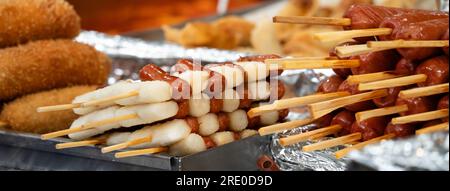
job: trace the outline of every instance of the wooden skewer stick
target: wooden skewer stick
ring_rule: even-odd
[[[388,134],[363,142],[359,143],[347,148],[335,152],[335,155],[337,159],[340,159],[344,157],[349,153],[352,151],[361,149],[368,145],[377,143],[382,141],[383,140],[391,139],[395,137],[395,134]]]
[[[348,76],[347,81],[350,85],[358,84],[362,83],[378,81],[383,80],[391,79],[395,78],[402,77],[402,75],[398,75],[396,74],[392,71],[388,71],[386,72],[382,72],[366,74],[358,75],[352,75]]]
[[[349,57],[354,56],[365,54],[372,52],[382,51],[384,50],[388,50],[391,48],[370,48],[365,44],[361,45],[357,45],[343,46],[336,47],[336,54],[341,58]]]
[[[315,17],[295,16],[276,16],[274,17],[273,18],[273,22],[276,23],[282,23],[301,24],[322,25],[345,26],[347,26],[351,25],[351,19],[347,18],[339,18],[319,17]]]
[[[404,90],[399,93],[399,97],[405,99],[411,98],[422,97],[433,95],[440,94],[444,93],[449,92],[449,83],[445,83],[447,84],[434,85],[434,86],[423,87],[406,90]]]
[[[280,145],[285,146],[283,147],[291,145],[304,141],[311,139],[312,136],[315,135],[328,132],[333,132],[338,131],[343,128],[339,125],[335,125],[323,128],[322,128],[307,132],[283,138],[280,138],[279,141]]]
[[[334,100],[329,100],[308,105],[310,112],[314,119],[324,114],[322,111],[330,112],[334,110],[331,109],[336,109],[347,106],[352,104],[361,102],[378,98],[387,96],[388,95],[387,90],[383,89],[384,90],[377,90],[375,91],[358,94],[345,97],[333,99]]]
[[[410,76],[402,77],[391,79],[373,82],[363,83],[359,84],[358,89],[359,91],[363,91],[381,89],[397,87],[415,84],[418,83],[424,82],[427,80],[427,76],[424,74],[417,74],[419,75],[414,75]]]
[[[287,130],[293,129],[299,127],[310,124],[310,123],[314,122],[314,119],[303,119],[301,120],[297,120],[284,123],[281,123],[265,127],[259,129],[258,131],[261,136],[263,136],[280,132]]]
[[[394,114],[408,111],[408,106],[406,105],[399,105],[401,106],[397,106],[382,108],[366,111],[356,113],[355,116],[357,122],[360,122],[368,119],[371,118],[377,117],[390,115]]]
[[[333,139],[320,142],[305,146],[301,149],[305,152],[310,152],[318,150],[321,150],[337,146],[346,144],[351,142],[360,140],[362,138],[362,134],[360,133],[356,133],[352,134],[336,138]]]
[[[303,69],[321,69],[332,68],[336,69],[343,68],[350,68],[359,67],[360,65],[360,61],[358,60],[308,60],[298,59],[292,58],[294,59],[270,59],[265,61],[266,64],[270,65],[274,65],[274,64],[278,65],[278,69],[292,70]]]
[[[319,33],[314,35],[317,39],[323,42],[336,42],[355,38],[362,37],[367,37],[383,35],[388,35],[392,33],[392,29],[390,28],[378,28],[374,29],[369,29],[353,30],[343,31],[329,32]]]
[[[167,151],[169,149],[166,147],[156,147],[158,148],[153,148],[137,150],[121,152],[115,154],[115,157],[118,158],[122,158],[136,156],[144,155],[149,154],[153,154]]]
[[[262,115],[262,114],[276,110],[280,110],[284,109],[297,107],[302,106],[309,104],[316,103],[322,101],[333,99],[340,97],[348,96],[351,95],[347,92],[337,92],[333,93],[323,94],[318,94],[301,97],[287,99],[279,100],[275,101],[273,104],[269,105],[265,105],[260,107],[253,108],[247,112],[249,117],[254,117]]]
[[[445,123],[444,123],[436,125],[421,129],[416,131],[416,135],[419,135],[432,133],[440,131],[444,131],[449,129],[449,123],[447,122]]]
[[[393,125],[406,124],[416,122],[421,122],[444,118],[449,116],[449,110],[447,109],[444,109],[440,110],[422,113],[411,115],[400,117],[394,118],[392,119],[392,123]]]
[[[331,135],[338,133],[341,130],[334,130],[326,132],[313,135],[308,139],[314,141],[319,141],[323,138],[328,136]]]
[[[98,127],[127,120],[139,118],[140,117],[136,114],[131,114],[127,115],[116,117],[109,119],[93,122],[88,123],[79,127],[76,127],[59,131],[41,135],[41,139],[43,140],[47,140],[53,138],[59,137],[79,132],[97,127]]]
[[[87,107],[96,106],[107,103],[111,103],[115,101],[123,99],[132,97],[137,96],[139,95],[139,91],[135,91],[137,90],[118,95],[109,97],[102,99],[95,100],[86,102],[81,104],[81,107]]]
[[[371,41],[366,44],[370,48],[416,48],[437,47],[449,47],[449,41],[447,40],[435,40],[417,41],[397,40],[393,40],[395,41]]]
[[[73,103],[71,104],[56,105],[52,106],[38,107],[37,110],[37,112],[41,113],[45,112],[49,112],[58,111],[67,110],[81,107],[81,103]]]
[[[118,144],[102,148],[101,151],[103,153],[107,153],[118,150],[127,148],[133,146],[145,143],[151,142],[152,140],[152,136],[148,136],[150,137],[146,137],[133,140]]]
[[[94,140],[89,140],[73,142],[63,143],[58,144],[54,147],[57,149],[62,149],[73,148],[78,147],[91,146],[99,144],[103,143],[101,142],[103,141],[96,139],[92,139]]]

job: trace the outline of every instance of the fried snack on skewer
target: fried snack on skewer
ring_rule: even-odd
[[[36,112],[36,108],[42,105],[50,105],[70,102],[73,98],[87,92],[92,91],[97,87],[93,86],[75,86],[72,87],[31,94],[15,100],[5,105],[0,115],[0,119],[10,125],[11,129],[21,131],[42,134],[69,128],[71,123],[78,117],[71,110],[65,111],[46,113],[40,113]]]

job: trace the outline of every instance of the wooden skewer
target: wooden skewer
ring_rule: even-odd
[[[418,83],[424,82],[427,80],[427,76],[424,74],[417,74],[419,75],[414,75],[410,76],[402,77],[391,79],[373,82],[363,83],[359,84],[358,89],[359,91],[363,91],[381,89],[397,87],[415,84]]]
[[[146,137],[133,140],[118,144],[102,148],[101,151],[103,153],[107,153],[118,150],[127,148],[133,146],[145,143],[151,142],[152,140],[152,136],[148,136],[150,137]]]
[[[404,124],[416,122],[421,122],[444,118],[449,116],[449,110],[447,109],[444,109],[440,110],[422,113],[411,115],[401,117],[393,118],[392,120],[392,124],[396,125],[400,124]]]
[[[362,134],[360,133],[356,133],[352,134],[336,138],[333,139],[320,142],[305,146],[301,149],[305,152],[310,152],[318,150],[321,150],[337,146],[347,144],[347,143],[360,140],[362,138]]]
[[[341,130],[334,130],[326,132],[313,135],[308,139],[314,141],[319,141],[325,137],[338,133]]]
[[[394,73],[393,71],[388,71],[386,72],[382,72],[366,74],[358,75],[352,75],[348,76],[347,81],[350,85],[358,84],[362,83],[378,81],[383,80],[391,79],[401,77],[403,76],[395,74]]]
[[[392,29],[390,28],[378,28],[374,29],[369,29],[353,30],[343,31],[329,32],[319,33],[314,35],[317,39],[323,42],[335,42],[350,39],[361,37],[367,37],[383,35],[388,35],[392,33]]]
[[[283,138],[280,138],[279,141],[280,145],[285,146],[283,147],[295,144],[300,142],[305,141],[309,139],[314,135],[330,132],[340,131],[339,130],[343,128],[339,125],[335,125],[323,128],[322,128],[307,132]]]
[[[301,120],[297,120],[284,123],[281,123],[265,127],[259,129],[258,131],[261,136],[263,136],[280,132],[287,130],[293,129],[302,126],[307,125],[315,121],[313,120],[315,119],[303,119]]]
[[[88,123],[79,127],[76,127],[59,131],[41,135],[41,139],[43,140],[47,140],[53,138],[64,136],[70,134],[79,132],[97,127],[98,127],[118,122],[127,120],[139,118],[140,117],[136,114],[131,114],[127,115],[116,117],[109,119],[99,121]]]
[[[352,151],[361,149],[368,145],[377,143],[383,141],[381,140],[391,139],[395,137],[395,134],[388,134],[380,137],[375,138],[364,142],[359,143],[347,148],[335,152],[335,155],[337,159],[341,159],[342,158]]]
[[[323,116],[323,112],[320,111],[323,111],[330,112],[330,110],[333,111],[332,109],[340,108],[349,105],[360,102],[374,99],[387,96],[388,95],[387,90],[383,89],[384,90],[379,90],[348,96],[346,97],[338,98],[308,105],[311,115],[315,118],[321,115]]]
[[[71,104],[56,105],[52,106],[38,107],[37,110],[37,112],[41,113],[45,112],[49,112],[58,111],[67,110],[81,107],[81,103],[73,103]]]
[[[433,95],[440,94],[444,93],[449,92],[449,83],[445,83],[447,84],[434,85],[434,86],[423,87],[406,90],[404,90],[399,93],[399,97],[405,99],[411,98],[422,97]]]
[[[92,146],[94,145],[101,144],[102,142],[101,140],[95,139],[93,140],[89,140],[73,142],[63,143],[58,144],[54,147],[57,149],[75,148],[76,147]]]
[[[274,59],[266,60],[265,63],[269,65],[274,65],[274,64],[278,65],[278,69],[292,70],[303,69],[317,69],[336,68],[334,69],[343,68],[350,68],[359,67],[360,65],[360,61],[358,60],[308,60],[298,59],[292,58],[294,59]]]
[[[323,25],[343,26],[347,26],[351,25],[351,19],[345,18],[339,18],[319,17],[315,17],[295,16],[277,16],[273,17],[273,22],[276,23],[281,23],[302,24]]]
[[[408,111],[408,106],[406,105],[399,105],[401,106],[397,106],[382,108],[366,111],[355,113],[356,121],[359,122],[372,118],[377,117],[390,115],[403,112]]]
[[[444,131],[449,129],[449,123],[448,122],[440,124],[425,128],[421,129],[416,131],[416,135],[419,135],[432,133],[440,131]]]
[[[115,157],[118,158],[122,158],[136,156],[144,155],[149,154],[153,154],[167,151],[169,149],[166,147],[156,147],[158,148],[153,148],[137,150],[121,152],[115,154]]]
[[[262,115],[262,114],[276,110],[280,110],[284,109],[297,107],[302,106],[309,104],[316,103],[322,101],[333,99],[350,95],[348,92],[336,92],[334,93],[322,94],[318,94],[301,97],[279,100],[276,101],[272,104],[254,108],[248,111],[248,116],[250,117],[254,117]]]
[[[342,58],[354,56],[365,54],[372,52],[382,51],[384,50],[388,50],[391,48],[370,48],[365,44],[361,45],[357,45],[343,46],[336,47],[336,54],[340,57]]]
[[[86,102],[81,104],[81,107],[87,107],[96,106],[107,103],[112,103],[115,101],[123,99],[132,97],[137,96],[139,95],[139,91],[135,90],[130,92],[118,95],[109,97],[107,98],[90,101]]]
[[[370,48],[411,48],[440,47],[449,47],[449,41],[447,40],[435,40],[417,41],[397,40],[393,40],[395,41],[371,41],[366,44]]]

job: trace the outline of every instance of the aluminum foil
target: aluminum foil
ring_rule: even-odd
[[[407,171],[416,170],[424,171],[422,170],[439,171],[449,171],[449,136],[448,131],[437,133],[417,136],[403,140],[393,140],[385,141],[375,145],[371,145],[360,151],[350,153],[349,158],[360,164],[371,167],[376,170],[385,171]]]

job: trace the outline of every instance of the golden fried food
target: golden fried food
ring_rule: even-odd
[[[7,123],[11,129],[18,131],[42,134],[60,130],[69,128],[71,124],[77,117],[71,110],[45,113],[39,113],[35,110],[39,107],[47,105],[56,105],[69,103],[77,96],[95,90],[96,86],[76,86],[72,87],[59,89],[32,94],[19,98],[5,105],[0,115],[0,121]]]
[[[164,32],[166,40],[179,44],[185,47],[208,47],[226,49],[233,49],[242,46],[246,46],[250,44],[250,35],[254,27],[252,23],[241,18],[233,16],[227,16],[212,23],[196,22],[188,23],[181,29],[177,29],[167,26],[163,26],[162,28]]]
[[[0,50],[0,100],[10,100],[17,97],[31,93],[58,88],[66,87],[74,85],[103,85],[106,81],[111,68],[111,61],[106,55],[97,51],[93,47],[68,40],[43,40]]]
[[[63,0],[0,0],[0,48],[12,46],[30,41],[45,39],[72,38],[78,35],[80,31],[80,18],[74,10],[72,6]]]

